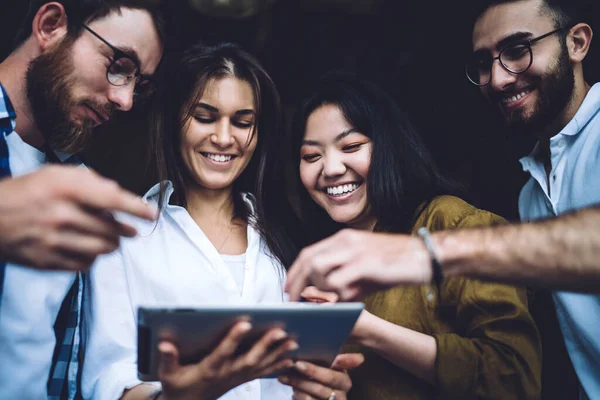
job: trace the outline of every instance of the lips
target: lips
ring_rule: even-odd
[[[508,109],[513,108],[520,107],[529,96],[535,89],[535,85],[523,85],[517,88],[512,88],[508,90],[502,91],[495,91],[492,93],[490,93],[490,99],[498,104],[501,108]]]

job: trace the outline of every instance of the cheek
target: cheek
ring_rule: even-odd
[[[311,191],[315,189],[317,179],[316,175],[316,171],[315,164],[308,164],[304,162],[301,162],[299,169],[300,174],[300,178],[303,184],[307,191]]]
[[[358,156],[355,161],[355,171],[359,174],[366,179],[368,175],[370,167],[372,155],[372,148],[371,146]]]

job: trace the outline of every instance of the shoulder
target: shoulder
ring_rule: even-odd
[[[479,226],[488,226],[506,222],[502,217],[487,211],[476,208],[463,200],[454,196],[445,195],[436,197],[427,204],[418,217],[413,230],[419,229],[417,228],[424,226],[433,231],[438,230],[460,228],[465,228]]]

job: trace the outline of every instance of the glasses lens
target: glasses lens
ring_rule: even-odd
[[[484,85],[488,83],[490,79],[490,68],[492,61],[491,57],[480,56],[472,59],[467,65],[465,70],[467,76],[471,81],[473,83],[477,85]]]
[[[129,58],[125,57],[121,57],[113,61],[110,65],[108,69],[107,76],[110,83],[118,86],[125,85],[130,82],[134,79],[138,71],[137,65],[134,61]]]
[[[500,53],[500,61],[507,70],[514,73],[521,73],[528,69],[532,61],[532,55],[530,45],[522,44],[518,44],[507,47]]]

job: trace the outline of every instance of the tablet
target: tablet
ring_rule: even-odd
[[[364,307],[363,303],[314,304],[310,303],[285,303],[281,304],[247,306],[243,305],[229,306],[225,305],[190,308],[174,308],[139,307],[138,312],[138,378],[144,381],[158,381],[158,366],[160,357],[157,348],[159,341],[168,339],[179,347],[181,365],[196,363],[209,354],[220,343],[235,321],[241,318],[249,318],[253,327],[246,341],[238,348],[240,354],[246,351],[259,339],[266,330],[273,327],[282,327],[299,345],[298,350],[288,353],[292,359],[309,361],[321,365],[330,366],[354,325]]]

